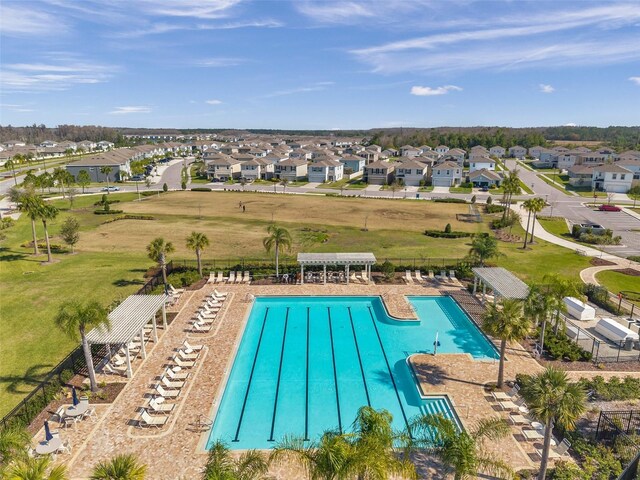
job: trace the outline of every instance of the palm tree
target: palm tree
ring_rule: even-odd
[[[293,460],[303,466],[307,472],[308,478],[312,480],[338,480],[351,478],[350,465],[353,455],[353,446],[347,440],[346,436],[334,431],[326,431],[318,442],[306,442],[300,437],[285,437],[277,443],[270,456],[270,462],[279,463]]]
[[[12,170],[14,182],[14,185],[17,186],[17,182],[16,175],[15,166],[17,162],[17,160],[12,159],[8,159],[5,163],[5,168],[10,169]]]
[[[563,300],[566,296],[575,296],[580,295],[580,290],[578,286],[574,281],[561,277],[555,274],[544,275],[543,279],[547,284],[547,295],[552,308],[555,312],[555,331],[557,332],[559,325],[560,313],[566,311],[566,305]]]
[[[262,454],[254,450],[247,451],[237,458],[233,458],[225,444],[220,441],[216,441],[209,453],[208,459],[202,476],[202,480],[260,480],[268,478],[266,475],[268,470],[268,463]]]
[[[109,188],[109,176],[112,171],[112,167],[108,166],[103,166],[101,167],[100,168],[100,173],[104,174],[106,178],[107,186],[107,193],[110,193]]]
[[[501,340],[500,349],[500,357],[497,387],[502,388],[504,380],[504,366],[506,346],[507,342],[516,342],[525,338],[529,333],[531,329],[531,324],[530,319],[523,314],[523,304],[520,299],[501,299],[499,305],[493,304],[489,305],[483,319],[483,328],[488,334]]]
[[[80,337],[89,375],[91,390],[93,392],[97,391],[97,386],[90,348],[86,336],[87,331],[99,327],[110,329],[111,326],[107,311],[101,304],[94,300],[85,304],[75,301],[68,301],[62,304],[54,320],[56,326],[66,334],[70,338],[75,341]]]
[[[496,418],[490,419],[484,419],[478,422],[473,430],[469,431],[460,428],[451,420],[439,414],[428,414],[420,416],[412,421],[412,430],[417,444],[425,447],[441,459],[447,469],[454,474],[454,480],[474,479],[481,473],[497,476],[501,478],[514,476],[512,470],[503,460],[495,458],[495,454],[486,452],[484,442],[488,440],[495,442],[511,433],[510,427],[505,420]]]
[[[515,169],[507,174],[502,183],[504,194],[505,212],[504,210],[502,220],[508,219],[510,212],[510,208],[512,201],[513,194],[520,194],[522,190],[520,185],[519,172],[517,169]]]
[[[39,255],[38,241],[37,238],[35,222],[39,217],[40,213],[45,205],[41,197],[35,194],[34,190],[25,190],[17,194],[18,209],[26,214],[29,218],[31,222],[34,250],[34,255]]]
[[[482,234],[475,236],[472,242],[470,252],[471,255],[477,257],[481,265],[483,266],[485,260],[499,255],[498,243],[496,239],[488,234]]]
[[[199,275],[202,276],[201,253],[210,243],[208,238],[205,234],[193,231],[190,235],[186,240],[186,246],[191,250],[195,251],[197,259],[197,267]]]
[[[77,182],[82,188],[82,192],[84,195],[85,191],[85,187],[89,185],[91,183],[91,179],[90,175],[88,171],[83,169],[78,172],[77,178]]]
[[[0,429],[0,466],[6,466],[16,457],[23,454],[26,446],[29,442],[31,438],[28,432],[23,428],[10,427]]]
[[[107,461],[99,462],[94,468],[90,478],[92,480],[144,480],[146,475],[147,466],[138,462],[137,456],[130,454],[120,454]]]
[[[542,372],[530,378],[522,387],[520,392],[526,402],[531,415],[545,425],[541,465],[538,480],[544,480],[546,476],[550,443],[553,427],[557,425],[564,429],[572,429],[576,421],[585,411],[586,393],[578,383],[570,383],[565,372],[551,367]]]
[[[58,216],[59,210],[55,206],[42,202],[38,211],[38,216],[41,220],[43,225],[48,258],[48,263],[52,263],[52,258],[49,235],[48,234],[47,223],[49,220],[53,220]]]
[[[547,320],[553,309],[553,307],[550,301],[550,296],[543,290],[541,286],[534,284],[529,287],[529,293],[524,302],[524,313],[534,321],[536,327]]]
[[[167,285],[166,262],[166,256],[176,250],[171,242],[166,242],[162,237],[158,237],[151,242],[147,247],[148,257],[158,263],[162,271],[164,284]]]
[[[50,456],[35,458],[25,457],[16,461],[14,465],[9,470],[7,475],[2,477],[7,480],[66,480],[69,478],[67,474],[66,466],[62,465],[58,465],[50,469],[51,464],[53,461]]]
[[[522,206],[528,213],[527,221],[527,225],[525,231],[525,235],[524,240],[523,249],[526,249],[527,245],[529,230],[530,221],[534,203],[532,199],[528,199],[523,202]]]
[[[276,273],[276,277],[279,278],[279,257],[280,249],[283,248],[287,250],[291,250],[292,240],[290,233],[284,227],[279,227],[272,223],[267,229],[268,236],[263,239],[263,246],[269,254],[273,248],[275,251]]]
[[[539,197],[533,199],[533,204],[532,208],[533,216],[533,222],[531,234],[530,244],[534,244],[534,237],[535,225],[537,214],[541,212],[545,208],[546,204],[545,200]]]

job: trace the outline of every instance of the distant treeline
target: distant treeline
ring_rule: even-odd
[[[482,145],[488,148],[495,145],[500,145],[506,148],[515,145],[526,147],[539,145],[546,146],[550,140],[569,142],[594,141],[610,145],[618,150],[640,149],[640,126],[628,127],[612,126],[604,128],[575,126],[518,128],[496,127],[450,127],[428,128],[394,128],[363,130],[286,130],[264,129],[181,129],[113,128],[97,126],[62,125],[52,128],[35,124],[27,127],[0,126],[0,141],[21,140],[33,144],[38,144],[45,140],[95,141],[104,140],[112,141],[118,145],[127,145],[122,135],[169,134],[177,135],[200,134],[216,134],[226,136],[241,136],[248,133],[280,136],[284,138],[296,136],[351,137],[366,139],[385,148],[400,147],[407,144],[416,146],[425,145],[435,146],[442,144],[453,148],[458,147],[466,150],[476,145]]]

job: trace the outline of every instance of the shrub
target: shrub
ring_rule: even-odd
[[[203,192],[210,192],[213,190],[209,187],[194,187],[190,189],[192,190],[190,191]]]
[[[196,269],[181,269],[179,270],[174,270],[167,278],[167,282],[175,286],[186,287],[192,285],[201,279],[201,278]]]
[[[628,260],[629,260],[637,262],[640,262],[640,256],[629,256],[628,258],[627,256]]]
[[[163,192],[167,192],[168,191],[168,187],[167,183],[164,183],[162,188],[163,190]]]
[[[492,197],[490,196],[488,196],[486,201],[486,205],[491,205],[492,203]]]
[[[99,215],[107,215],[122,214],[123,212],[123,210],[114,210],[107,209],[103,210],[96,210],[95,209],[94,214]]]
[[[445,225],[444,233],[451,233],[452,231],[452,229],[450,223],[447,223],[446,227]]]
[[[462,183],[458,186],[461,188],[473,188],[473,184],[472,183],[467,181],[467,182]]]
[[[490,224],[490,228],[493,229],[498,230],[498,229],[510,227],[517,223],[518,218],[514,215],[511,215],[503,219],[502,218],[493,220]]]
[[[617,310],[617,306],[609,299],[609,292],[605,287],[593,284],[587,284],[583,286],[583,294],[586,295],[589,301],[606,310],[611,313],[616,314]]]
[[[560,332],[556,335],[550,327],[545,330],[544,347],[550,357],[556,360],[579,361],[590,361],[592,358],[592,354],[573,342],[562,332]],[[537,336],[541,335],[538,330]]]
[[[182,190],[186,190],[187,185],[185,181],[182,181],[181,184],[181,188]]]
[[[597,399],[607,401],[632,400],[640,398],[640,378],[636,378],[628,376],[624,377],[621,381],[619,377],[611,377],[607,383],[602,376],[596,376],[591,379],[580,378],[579,382],[587,391],[591,391]]]
[[[425,235],[434,238],[452,238],[450,239],[471,237],[475,234],[468,232],[461,232],[455,231],[445,232],[438,230],[425,230]]]
[[[433,200],[434,202],[441,203],[459,203],[464,204],[468,202],[464,199],[456,198],[438,198]]]
[[[395,271],[395,267],[390,261],[386,260],[382,265],[381,267],[381,271],[386,279],[390,279],[394,277]]]
[[[67,384],[74,376],[75,375],[72,369],[64,369],[60,374],[60,380],[63,384]]]
[[[471,199],[471,203],[474,204],[475,204],[477,199],[476,200],[476,195],[473,195]]]
[[[104,206],[105,204],[109,204],[120,203],[121,200],[117,199],[109,200],[111,199],[107,199],[105,200],[104,198],[101,200],[93,203],[95,204],[92,205],[97,206]],[[106,195],[101,196],[103,197],[106,197]]]
[[[485,212],[488,214],[498,213],[502,213],[505,209],[505,207],[500,205],[495,205],[488,203],[485,206]]]

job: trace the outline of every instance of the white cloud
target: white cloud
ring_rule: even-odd
[[[192,64],[198,67],[214,68],[234,66],[240,65],[246,61],[240,58],[218,57],[211,57],[213,58],[208,58],[196,60]]]
[[[320,91],[326,90],[327,87],[335,84],[335,82],[327,81],[317,82],[313,84],[306,86],[298,87],[286,90],[282,90],[271,93],[263,96],[263,98],[270,98],[289,95],[301,93]]]
[[[178,17],[194,17],[200,19],[218,19],[228,17],[232,8],[241,3],[241,0],[181,0],[179,3],[174,0],[142,0],[140,3],[144,10],[155,15]]]
[[[632,76],[631,78],[630,76],[628,80],[636,84],[636,85],[640,85],[640,76]]]
[[[369,25],[373,22],[382,23],[388,23],[405,22],[404,14],[412,12],[422,12],[429,11],[433,3],[429,0],[386,0],[382,1],[354,0],[295,0],[294,6],[298,12],[316,22],[324,24],[341,24],[345,25],[365,23]]]
[[[540,92],[547,94],[553,93],[555,90],[556,89],[552,86],[547,84],[539,84],[539,88]]]
[[[205,103],[211,105],[219,105],[223,103],[222,101],[216,99],[212,99],[210,100],[206,100]]]
[[[153,110],[148,106],[122,106],[120,107],[114,107],[116,108],[108,113],[111,114],[118,115],[125,114],[144,114],[149,113]]]
[[[578,125],[575,123],[569,122],[571,123],[567,123],[562,126],[565,126],[570,127],[574,127]]]
[[[460,87],[452,85],[447,85],[443,86],[434,88],[426,86],[413,86],[410,92],[412,95],[421,96],[436,96],[448,94],[451,91],[460,91],[464,90]]]
[[[43,11],[40,11],[25,5],[21,6],[16,2],[12,7],[5,1],[0,7],[0,34],[8,36],[46,36],[59,35],[66,32],[67,28],[66,22],[62,19]],[[51,27],[55,24],[55,28]]]

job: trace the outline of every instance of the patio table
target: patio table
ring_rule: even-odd
[[[48,455],[54,453],[61,447],[62,443],[61,439],[59,437],[55,437],[48,442],[44,441],[40,442],[35,448],[36,453],[40,455]]]
[[[66,416],[73,417],[78,417],[86,413],[89,408],[89,404],[87,403],[81,403],[77,405],[67,408],[65,412]]]

